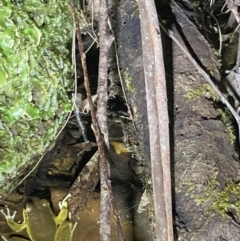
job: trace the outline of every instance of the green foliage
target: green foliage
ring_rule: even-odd
[[[71,103],[68,97],[68,92],[73,88],[70,47],[72,35],[72,29],[73,23],[67,0],[2,0],[0,3],[0,117],[0,137],[1,141],[0,148],[0,196],[7,192],[14,184],[15,177],[19,176],[22,168],[27,164],[32,164],[34,156],[42,154],[53,140],[64,121],[67,114],[71,109]]]

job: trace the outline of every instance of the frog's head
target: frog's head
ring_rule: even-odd
[[[40,207],[45,208],[43,207],[49,208],[49,202],[45,199],[41,199],[37,197],[32,197],[31,200],[30,198],[26,204],[26,208],[24,209],[28,212],[31,212],[32,210]]]

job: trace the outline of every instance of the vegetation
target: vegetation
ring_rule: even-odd
[[[226,216],[226,213],[231,213],[235,215],[239,215],[240,213],[240,198],[239,200],[240,192],[240,184],[238,183],[231,182],[227,183],[225,187],[221,190],[219,190],[219,185],[217,179],[217,173],[218,175],[217,171],[208,181],[205,186],[205,191],[204,189],[205,196],[195,196],[195,199],[197,203],[205,203],[207,202],[211,203],[207,211],[213,211],[213,210],[219,213],[224,217]]]
[[[194,99],[199,98],[202,96],[203,96],[209,99],[213,99],[213,101],[216,101],[217,99],[217,95],[215,91],[213,89],[208,83],[205,83],[203,84],[197,88],[192,88],[188,90],[184,97],[186,98],[186,102],[192,101]],[[230,139],[231,144],[235,143],[236,139],[236,132],[235,128],[233,124],[234,119],[230,111],[226,108],[225,109],[217,108],[217,109],[221,116],[222,121],[223,121],[227,128],[227,129]]]
[[[207,83],[205,83],[203,84],[197,88],[193,88],[189,89],[185,96],[187,102],[188,102],[194,99],[198,98],[202,96],[206,96],[205,97],[210,99],[211,97],[214,101],[215,100],[217,99],[217,95],[213,88]]]
[[[0,112],[1,117],[0,124],[0,156],[1,160],[0,167],[0,195],[8,191],[15,184],[11,182],[16,177],[24,166],[33,162],[33,157],[42,154],[56,136],[65,119],[67,114],[71,109],[71,103],[68,97],[68,92],[73,88],[71,59],[70,52],[73,24],[71,14],[68,7],[68,1],[64,0],[57,1],[53,0],[1,0],[0,5]]]

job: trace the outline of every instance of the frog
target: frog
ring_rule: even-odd
[[[1,211],[5,217],[8,224],[10,228],[16,232],[20,232],[25,228],[27,232],[31,241],[44,241],[42,240],[51,241],[71,241],[73,233],[77,223],[73,225],[70,219],[70,214],[68,211],[68,204],[66,200],[71,195],[67,195],[63,200],[59,202],[60,213],[56,217],[53,213],[49,203],[46,199],[41,199],[37,197],[31,198],[32,202],[27,203],[25,209],[23,209],[23,223],[18,223],[14,221],[16,210],[11,216],[9,208],[6,205],[6,214],[2,209]],[[28,239],[17,237],[13,237],[8,241],[25,241]],[[2,236],[3,240],[7,241],[7,239]]]

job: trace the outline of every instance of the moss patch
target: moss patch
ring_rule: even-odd
[[[15,178],[21,174],[21,169],[34,161],[33,157],[43,153],[53,140],[65,120],[67,113],[71,110],[72,106],[67,93],[72,89],[73,85],[70,47],[72,35],[72,17],[68,5],[68,1],[64,0],[54,1],[56,0],[3,0],[0,3],[0,111],[1,118],[0,123],[0,156],[1,160],[0,167],[0,197],[10,190],[15,183]]]
[[[229,182],[221,191],[218,187],[219,185],[216,178],[217,178],[217,171],[209,180],[206,186],[205,191],[205,197],[195,196],[195,199],[197,203],[204,203],[208,201],[209,203],[209,200],[211,204],[209,207],[207,211],[215,211],[219,213],[224,217],[225,217],[227,212],[230,212],[234,214],[240,214],[240,184],[238,183]]]
[[[217,99],[217,95],[213,88],[207,83],[205,83],[196,88],[189,88],[187,92],[184,96],[185,97],[187,102],[188,102],[194,99],[199,98],[203,96],[210,99],[211,97],[214,101],[215,100]]]
[[[236,130],[234,126],[233,125],[234,118],[233,117],[231,113],[228,108],[222,109],[219,108],[217,109],[220,114],[221,114],[221,118],[225,125],[226,125],[227,129],[230,139],[231,144],[235,143],[236,139]]]

